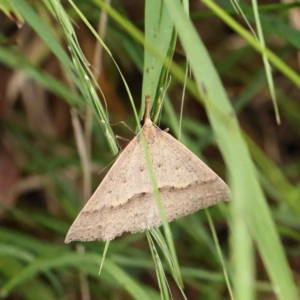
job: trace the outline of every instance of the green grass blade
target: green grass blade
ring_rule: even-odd
[[[234,300],[234,296],[233,293],[229,279],[228,273],[227,272],[220,245],[219,244],[215,229],[208,209],[205,209],[205,212],[208,219],[212,234],[220,261],[223,269],[223,272],[225,280],[228,290],[229,294],[231,299]],[[243,298],[237,297],[237,299],[246,299],[248,298]]]
[[[103,267],[104,262],[108,249],[110,242],[111,241],[107,241],[105,244],[105,245],[103,253],[100,265],[99,272],[98,274],[100,275]]]
[[[146,233],[148,241],[149,246],[151,251],[153,260],[155,265],[156,274],[160,290],[161,295],[161,299],[165,300],[169,300],[170,299],[169,292],[169,287],[161,261],[156,249],[154,242],[148,230]]]
[[[158,228],[153,228],[149,230],[151,234],[162,251],[167,261],[168,266],[171,273],[182,295],[184,299],[187,299],[186,296],[183,291],[182,286],[182,282],[181,273],[179,268],[170,252],[169,247]],[[161,261],[159,257],[157,258],[154,255],[154,259]],[[153,246],[155,249],[156,254],[158,257],[158,254],[156,250],[154,243]],[[150,237],[152,242],[154,240]],[[166,277],[164,275],[164,279],[166,280]],[[159,266],[160,265],[156,263],[156,265],[158,265]],[[168,285],[167,280],[166,282]],[[148,239],[149,241],[149,236]]]
[[[162,53],[166,59],[171,41],[173,32],[173,22],[161,0],[155,0],[151,1],[146,1],[145,16],[145,41],[155,46],[158,52]],[[142,104],[140,112],[140,116],[141,118],[145,108],[145,95],[150,95],[153,104],[155,102],[159,88],[158,86],[161,72],[162,72],[163,64],[150,52],[146,46],[144,49],[144,62],[143,75],[142,98]]]
[[[273,103],[273,104],[275,111],[276,120],[279,125],[280,123],[280,117],[277,104],[275,91],[273,77],[272,79],[271,69],[265,50],[265,44],[263,32],[259,16],[257,1],[256,0],[252,0],[252,4],[257,28],[259,40],[259,41],[263,50],[262,55],[266,74],[270,92]]]

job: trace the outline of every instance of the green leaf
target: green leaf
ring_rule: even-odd
[[[166,59],[171,42],[174,26],[173,20],[169,15],[167,10],[162,0],[153,0],[149,1],[146,1],[145,16],[145,42],[154,46],[157,52],[161,53],[163,57]],[[143,75],[142,98],[141,117],[143,113],[145,106],[144,100],[146,95],[150,95],[153,104],[156,100],[160,87],[158,86],[160,77],[163,67],[161,60],[158,60],[156,56],[149,50],[146,43],[144,50],[144,68]]]

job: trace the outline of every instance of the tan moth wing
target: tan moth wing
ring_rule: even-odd
[[[124,150],[95,192],[80,213],[72,225],[66,237],[66,243],[76,240],[82,241],[103,240],[111,240],[125,232],[134,232],[143,231],[152,227],[161,225],[161,221],[151,182],[140,135],[137,135]],[[214,204],[222,200],[230,199],[230,191],[226,184],[207,166],[196,156],[182,144],[167,133],[155,127],[149,119],[142,130],[147,143],[164,210],[168,222]]]

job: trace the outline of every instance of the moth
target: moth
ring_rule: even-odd
[[[152,183],[150,177],[140,133],[127,145],[90,199],[79,214],[70,228],[64,242],[78,241],[111,240],[125,232],[140,232],[155,226],[160,226],[162,222],[155,197]],[[229,189],[222,179],[186,147],[168,133],[160,129],[153,124],[150,117],[150,97],[146,95],[146,106],[143,120],[144,124],[141,131],[145,138],[158,187],[163,208],[168,222],[215,204],[220,201],[229,199],[231,194]]]

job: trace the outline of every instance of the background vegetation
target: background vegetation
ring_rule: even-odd
[[[300,146],[299,49],[300,12],[298,3],[244,3],[239,6],[233,2],[155,0],[143,1],[60,1],[55,0],[33,1],[18,0],[14,2],[2,1],[0,48],[0,115],[1,119],[0,152],[0,294],[11,299],[294,299],[299,299],[300,269],[300,213],[299,156]],[[98,242],[63,244],[64,238],[71,223],[106,173],[118,150],[115,134],[132,139],[132,134],[122,125],[108,125],[123,120],[132,128],[136,128],[144,108],[144,95],[149,93],[154,101],[153,116],[166,90],[159,124],[161,128],[170,127],[170,132],[202,159],[230,185],[233,195],[232,200],[164,225],[163,230],[123,236],[109,243]],[[120,141],[120,145],[123,149],[127,143]]]

